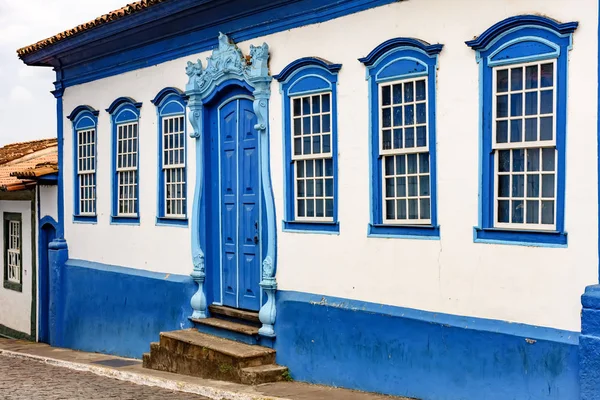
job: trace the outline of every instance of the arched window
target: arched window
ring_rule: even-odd
[[[158,191],[157,224],[187,225],[187,208],[186,131],[186,120],[185,116],[186,100],[184,93],[177,88],[165,88],[158,93],[152,102],[157,107],[158,123]]]
[[[442,49],[441,44],[431,45],[419,40],[408,38],[395,38],[382,43],[367,56],[359,60],[367,67],[369,85],[371,130],[370,135],[372,172],[371,179],[371,218],[368,235],[375,236],[389,236],[439,238],[439,228],[437,224],[436,143],[435,105],[437,56]]]
[[[296,231],[323,232],[339,233],[338,213],[337,176],[337,96],[336,92],[337,74],[341,67],[341,64],[333,64],[318,58],[303,58],[292,62],[273,78],[281,82],[284,114],[285,170],[285,214],[284,229]]]
[[[475,228],[475,240],[485,242],[506,242],[545,245],[567,245],[567,238],[564,229],[566,120],[568,68],[568,51],[571,46],[571,37],[578,23],[561,24],[544,17],[529,15],[510,17],[494,25],[476,39],[466,43],[477,52],[477,60],[480,64],[481,106],[481,151],[482,173],[480,226]]]
[[[72,121],[73,127],[74,146],[73,151],[74,179],[74,221],[79,222],[97,222],[96,187],[96,167],[97,163],[96,156],[97,122],[98,111],[87,105],[83,105],[75,108],[67,118]]]
[[[113,172],[112,189],[112,204],[111,223],[139,223],[139,122],[141,103],[135,102],[132,98],[122,97],[115,100],[106,111],[111,115],[113,144],[112,149],[112,168]]]

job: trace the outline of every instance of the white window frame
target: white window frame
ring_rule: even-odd
[[[21,250],[22,244],[22,224],[20,220],[7,220],[8,224],[8,236],[6,252],[7,272],[7,281],[18,284],[22,284],[22,254]]]
[[[492,67],[492,113],[491,118],[492,130],[492,150],[494,154],[494,164],[493,211],[493,227],[518,230],[549,231],[556,231],[558,192],[558,151],[556,146],[557,124],[557,77],[558,73],[557,66],[557,59],[546,59],[537,61],[511,64]],[[511,175],[508,198],[504,197],[499,199],[509,201],[509,220],[512,215],[512,177],[515,173],[524,175],[524,194],[522,198],[525,209],[523,213],[523,223],[498,222],[498,210],[499,192],[498,187],[499,175]],[[554,184],[554,207],[553,224],[541,224],[541,213],[542,201],[549,198],[542,198],[542,175],[550,173],[549,171],[542,171],[542,152],[543,148],[554,148],[554,154]],[[537,92],[537,119],[538,141],[525,141],[525,122],[522,127],[522,142],[510,143],[510,119],[520,119],[525,120],[526,92]],[[523,67],[523,82],[525,82],[527,66],[538,65],[538,77],[541,77],[541,64],[553,64],[553,85],[542,89],[540,80],[537,88],[526,89],[524,83],[522,89],[517,91],[511,91],[511,76],[510,69]],[[553,131],[552,140],[539,140],[540,124],[540,117],[547,117],[551,114],[540,114],[541,91],[553,89],[553,108],[552,112],[553,122]],[[498,70],[509,70],[508,92],[501,92],[509,97],[507,105],[508,117],[497,117],[497,74]],[[539,201],[539,223],[526,223],[527,218],[526,211],[526,203],[529,198]],[[539,171],[527,171],[527,149],[540,149]],[[527,197],[527,175],[539,175],[539,197]],[[523,172],[512,172],[512,150],[521,150],[525,151]],[[519,92],[523,94],[521,116],[511,117],[511,94]],[[500,119],[508,121],[508,143],[497,143],[497,123]],[[500,172],[499,150],[509,150],[511,155],[510,172]]]
[[[138,172],[139,160],[139,121],[120,123],[116,126],[117,131],[116,136],[117,141],[116,146],[116,160],[115,160],[117,179],[117,207],[116,212],[118,217],[136,217],[139,215],[139,200],[138,196],[139,190],[139,176]],[[119,157],[130,155],[135,156],[135,165],[127,166],[119,166]],[[121,141],[126,145],[128,140],[135,140],[136,145],[132,152],[125,151],[119,152],[119,145]],[[133,210],[138,210],[137,212],[121,212],[121,203],[128,204],[129,201],[133,201]],[[133,187],[133,197],[122,197],[121,188],[126,186]],[[132,137],[121,138],[121,130],[132,126]],[[123,183],[125,174],[135,178],[135,183]],[[135,137],[133,134],[135,125]]]
[[[79,201],[79,211],[78,215],[83,216],[96,216],[96,128],[93,128],[77,130],[77,169],[78,179]],[[84,198],[83,194],[85,188],[91,188],[92,198]],[[86,161],[95,167],[91,168],[86,168]],[[82,137],[87,137],[87,141],[82,142]],[[87,153],[86,146],[88,146],[91,153]]]
[[[163,116],[161,120],[162,160],[163,186],[164,196],[163,194],[164,218],[177,219],[187,219],[186,212],[180,213],[170,213],[168,205],[170,200],[172,203],[171,211],[178,201],[182,211],[187,210],[186,203],[187,199],[186,195],[187,181],[186,183],[185,135],[181,144],[180,142],[178,147],[172,147],[168,146],[168,140],[169,136],[178,137],[181,133],[185,134],[185,117],[184,114],[176,114],[178,115]],[[183,154],[178,163],[170,163],[167,159],[166,152]],[[176,188],[176,185],[181,185],[181,189],[182,197],[175,197],[171,194],[170,198],[168,189],[169,185]],[[166,129],[168,122],[177,120],[179,123],[179,130],[175,131],[167,132]],[[176,182],[168,182],[167,178],[170,173],[173,178],[177,173],[179,169],[182,181]]]
[[[379,141],[379,156],[381,159],[381,207],[382,224],[387,225],[400,225],[404,226],[419,225],[431,225],[432,203],[431,160],[431,154],[429,146],[429,131],[430,127],[429,114],[429,95],[428,91],[429,85],[427,76],[421,76],[417,77],[402,78],[378,83],[378,109],[377,109],[379,125],[378,129]],[[403,142],[403,147],[398,149],[384,149],[383,140],[383,130],[388,129],[392,131],[392,144],[393,142],[393,131],[394,127],[393,122],[390,128],[384,128],[383,123],[382,111],[384,107],[391,109],[392,121],[393,119],[393,100],[390,105],[383,106],[383,87],[390,86],[390,98],[393,99],[392,86],[395,84],[402,84],[402,92],[403,100],[401,104],[403,111],[402,117],[404,121],[404,84],[408,83],[412,83],[415,89],[417,81],[424,81],[425,85],[425,101],[416,101],[416,89],[413,93],[413,100],[410,104],[414,104],[414,116],[412,125],[408,125],[402,124],[404,143],[406,137],[404,131],[408,126],[414,128],[414,147],[406,148]],[[398,177],[394,171],[394,175],[386,175],[385,161],[386,157],[394,157],[405,154],[406,160],[409,154],[417,154],[417,172],[409,174],[407,168],[403,177],[406,177],[406,197],[393,197],[394,201],[401,199],[416,199],[418,204],[418,211],[419,219],[408,219],[408,210],[406,219],[388,219],[386,215],[386,200],[392,199],[386,195],[386,178],[394,177]],[[425,103],[425,144],[421,146],[417,146],[417,126],[421,126],[424,124],[417,124],[417,117],[416,106],[421,103]],[[420,196],[420,182],[419,177],[423,175],[429,175],[429,196]],[[408,196],[408,176],[416,176],[418,185],[417,196]],[[429,214],[430,218],[424,219],[420,218],[420,212],[421,208],[420,201],[423,198],[429,198]],[[419,154],[423,153],[427,153],[429,169],[427,173],[420,173]],[[396,165],[396,158],[393,165]]]
[[[325,161],[330,160],[333,165],[333,142],[334,138],[333,131],[333,92],[330,90],[311,93],[306,93],[295,95],[289,97],[290,107],[290,122],[291,130],[290,134],[291,146],[291,159],[294,166],[294,186],[293,190],[294,196],[294,216],[296,221],[303,222],[334,222],[334,216],[326,217],[326,201],[331,200],[335,204],[335,188],[332,196],[326,196],[326,180],[331,179],[334,186],[335,170],[330,177],[325,174]],[[306,154],[295,155],[295,150],[294,119],[301,119],[307,116],[301,112],[300,116],[294,116],[294,100],[299,99],[302,108],[302,99],[307,97],[310,99],[311,113],[307,115],[310,116],[311,133],[307,136],[303,132],[299,137],[304,140],[305,137],[321,136],[321,150],[323,146],[323,135],[329,134],[330,138],[329,148],[329,152],[321,152],[317,154]],[[305,184],[307,179],[323,179],[323,195],[316,197],[316,187],[311,198],[306,196],[306,186],[305,187],[305,197],[299,198],[298,194],[298,183],[299,179],[305,180]],[[315,208],[315,217],[310,217],[306,216],[307,212],[306,200],[323,200],[323,217],[316,217],[316,205]],[[316,134],[312,132],[313,121],[313,117],[319,116],[322,123],[322,116],[328,114],[330,117],[329,132],[323,132],[321,127],[321,132]],[[317,160],[323,160],[323,175],[320,177],[316,177],[314,171],[312,177],[306,177],[306,161],[315,161]],[[320,96],[321,102],[320,113],[313,113],[312,106],[312,96]],[[329,95],[329,112],[322,112],[322,99],[323,95]],[[299,216],[298,200],[305,199],[305,216]],[[304,176],[299,178],[297,165],[299,161],[304,162]],[[304,126],[301,121],[301,129],[304,130]],[[301,139],[300,146],[304,145]],[[311,141],[311,150],[312,148],[312,139]]]

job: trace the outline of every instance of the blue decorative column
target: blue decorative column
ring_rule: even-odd
[[[65,265],[68,259],[68,250],[66,240],[58,238],[49,243],[48,257],[49,265],[49,303],[48,307],[49,313],[49,344],[56,347],[63,347],[63,306],[64,302],[62,273]]]
[[[202,129],[202,102],[195,96],[190,98],[188,106],[190,108],[189,119],[194,129],[190,136],[196,139],[196,182],[192,214],[191,230],[193,270],[191,274],[192,279],[198,284],[198,290],[192,297],[190,303],[193,310],[191,318],[198,319],[207,318],[207,301],[204,289],[204,284],[206,276],[205,269],[205,256],[201,247],[200,236],[200,209],[203,186],[204,174],[203,155],[203,139],[201,135]]]
[[[581,316],[582,329],[579,341],[580,392],[580,400],[595,400],[600,399],[600,285],[593,285],[586,288],[585,292],[582,296],[582,304],[583,308]]]
[[[272,79],[268,70],[269,48],[265,42],[260,46],[250,46],[250,56],[246,57],[236,45],[225,35],[221,33],[218,39],[218,46],[208,58],[206,68],[204,68],[201,61],[187,63],[186,72],[189,78],[185,93],[189,98],[188,106],[190,110],[189,118],[194,129],[191,136],[196,139],[196,160],[197,174],[194,201],[192,209],[192,254],[194,266],[191,276],[198,284],[198,290],[191,300],[191,304],[194,311],[192,318],[207,318],[207,304],[204,286],[206,276],[205,259],[200,240],[200,217],[204,175],[203,156],[203,100],[212,94],[220,84],[230,80],[244,81],[253,88],[253,108],[258,120],[255,128],[259,132],[260,164],[260,172],[265,205],[267,224],[267,252],[263,261],[260,285],[267,295],[267,302],[260,308],[259,315],[262,326],[259,331],[262,336],[275,337],[274,326],[276,314],[274,297],[277,286],[275,278],[276,264],[276,230],[275,205],[271,182],[269,148],[268,104],[270,96],[270,86]]]

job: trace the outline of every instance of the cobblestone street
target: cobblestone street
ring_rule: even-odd
[[[96,375],[92,373],[76,371],[66,368],[49,365],[39,361],[16,358],[0,355],[0,400],[32,400],[101,399],[188,400],[202,400],[206,397],[180,392],[174,392],[154,387],[138,385]]]

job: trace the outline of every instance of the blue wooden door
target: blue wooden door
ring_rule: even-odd
[[[219,112],[219,148],[220,170],[221,264],[221,285],[222,301],[224,305],[243,309],[256,310],[260,309],[260,289],[258,284],[260,279],[260,244],[261,238],[260,225],[260,203],[258,133],[254,128],[256,121],[252,101],[246,98],[238,98],[224,103]]]

